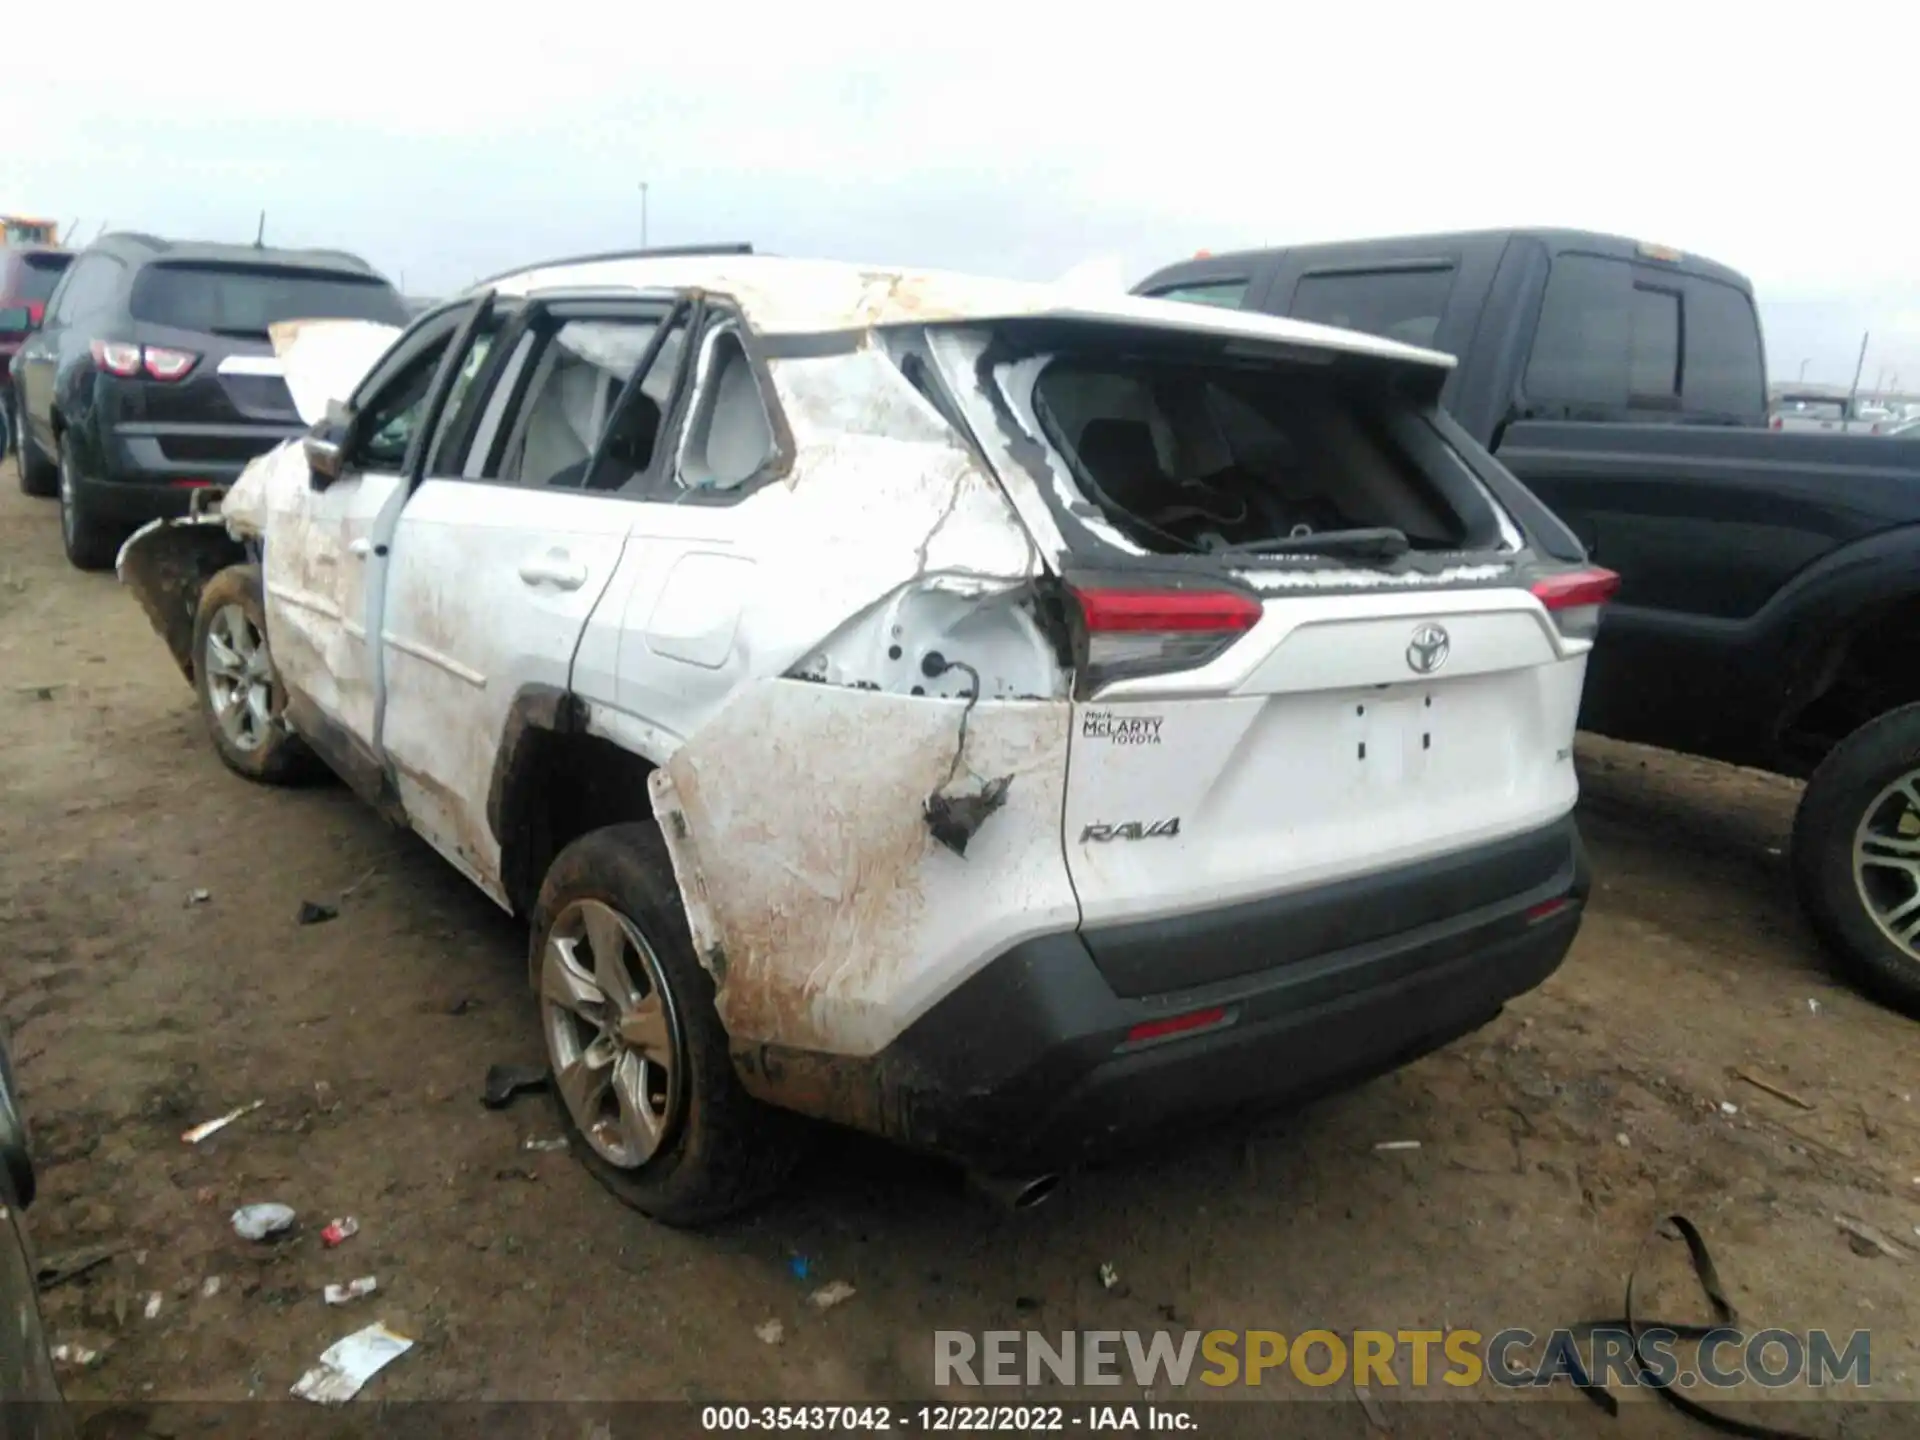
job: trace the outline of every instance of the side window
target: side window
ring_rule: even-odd
[[[496,307],[473,338],[449,384],[448,394],[429,446],[424,474],[445,476],[458,473],[460,449],[464,438],[473,431],[474,411],[482,398],[477,383],[484,370],[495,343],[511,317]]]
[[[356,422],[357,436],[349,462],[351,468],[393,473],[403,468],[410,443],[425,412],[437,368],[453,337],[450,332],[437,337],[425,349],[410,356],[403,366],[359,405],[359,417]]]
[[[1363,332],[1414,345],[1428,346],[1434,342],[1456,274],[1449,265],[1418,268],[1308,273],[1297,282],[1288,314],[1295,318]]]
[[[589,464],[628,378],[647,354],[659,325],[655,317],[631,317],[567,320],[548,332],[535,359],[498,462],[486,478],[530,486],[586,488]],[[643,469],[651,456],[651,439],[665,415],[665,400],[651,400],[657,372],[674,358],[663,353],[650,370],[630,411],[645,408],[653,412],[645,454],[634,469]],[[628,472],[617,483],[596,475],[594,489],[617,489],[632,475]]]
[[[754,370],[736,325],[728,323],[707,332],[697,373],[695,399],[679,457],[679,480],[684,489],[713,491],[734,490],[752,478],[775,454],[773,431]]]
[[[1153,292],[1152,298],[1189,303],[1209,304],[1229,308],[1239,308],[1243,303],[1249,282],[1243,278],[1192,282]]]
[[[1624,263],[1588,256],[1564,254],[1553,260],[1524,382],[1528,400],[1617,411],[1626,407],[1630,390],[1630,335],[1631,271]]]
[[[1684,338],[1683,401],[1687,411],[1719,416],[1759,419],[1767,409],[1760,327],[1750,298],[1734,286],[1698,277],[1687,277],[1684,282],[1686,308]]]
[[[64,325],[85,320],[103,308],[111,298],[119,275],[125,269],[118,261],[104,255],[89,254],[76,261],[55,296],[58,306],[57,314],[49,318],[52,323]]]

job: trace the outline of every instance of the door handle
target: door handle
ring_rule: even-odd
[[[573,561],[566,551],[556,548],[524,560],[518,568],[519,578],[528,585],[548,585],[561,590],[576,590],[585,584],[588,572],[585,567]]]

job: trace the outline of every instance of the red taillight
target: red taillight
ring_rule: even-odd
[[[146,372],[153,379],[164,382],[177,381],[190,371],[198,358],[194,353],[160,347],[148,346],[144,352],[144,364]]]
[[[1777,431],[1783,429],[1783,418],[1779,416],[1774,416],[1770,423],[1770,428]]]
[[[1170,1018],[1143,1022],[1132,1026],[1127,1033],[1125,1043],[1132,1044],[1214,1027],[1224,1023],[1229,1016],[1226,1007],[1214,1007]]]
[[[136,344],[95,339],[90,344],[90,353],[95,364],[110,374],[124,378],[136,377],[141,371],[142,349]]]
[[[135,378],[144,372],[151,379],[162,382],[181,380],[193,367],[199,358],[195,353],[163,347],[145,347],[132,343],[96,339],[90,343],[90,352],[96,365],[108,373],[121,378]]]
[[[1543,577],[1531,586],[1531,592],[1553,617],[1562,635],[1572,639],[1592,639],[1597,635],[1602,607],[1615,596],[1620,587],[1620,576],[1597,566]]]
[[[1570,897],[1562,896],[1533,905],[1525,911],[1525,920],[1531,924],[1549,918],[1567,909],[1573,903]]]
[[[1087,646],[1084,687],[1087,691],[1107,681],[1197,667],[1218,654],[1258,622],[1264,611],[1257,597],[1233,590],[1075,586],[1073,592],[1080,609]]]

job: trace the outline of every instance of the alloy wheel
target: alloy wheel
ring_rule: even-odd
[[[208,626],[204,658],[207,674],[207,688],[215,719],[225,737],[238,751],[253,752],[266,741],[273,721],[271,660],[266,640],[242,607],[230,603],[216,612]]]
[[[595,1151],[610,1164],[626,1170],[642,1168],[672,1136],[685,1104],[685,1047],[678,1016],[658,957],[636,924],[604,901],[585,899],[572,902],[559,912],[548,932],[542,956],[541,991],[544,1024],[555,1085],[573,1121]]]
[[[1856,886],[1870,916],[1882,932],[1916,962],[1920,962],[1920,768],[1905,773],[1886,786],[1867,807],[1855,834],[1854,867]]]

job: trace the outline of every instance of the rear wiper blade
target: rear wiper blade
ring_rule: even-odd
[[[1298,536],[1272,538],[1229,545],[1212,553],[1281,555],[1354,554],[1373,558],[1394,559],[1406,554],[1412,545],[1403,531],[1389,526],[1324,532]]]

